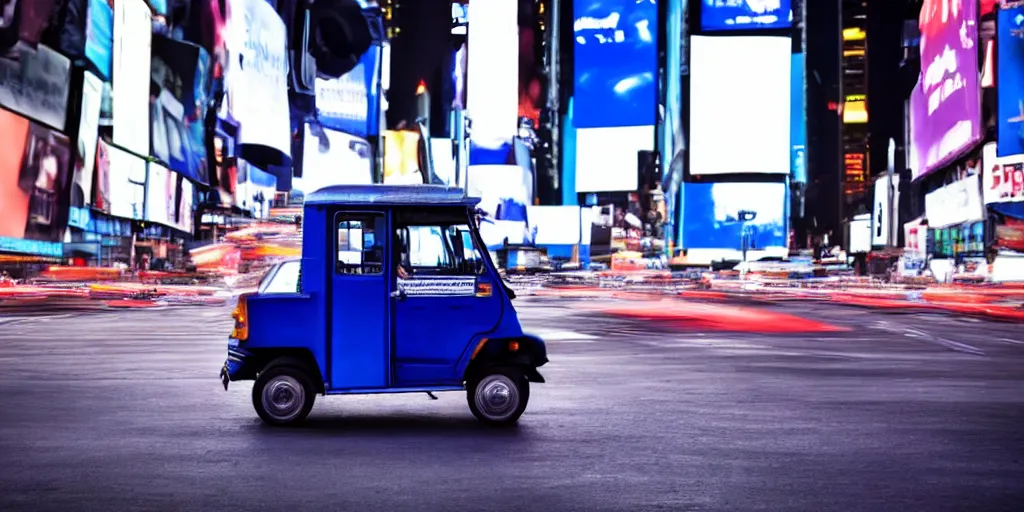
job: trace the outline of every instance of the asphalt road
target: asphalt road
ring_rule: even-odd
[[[305,428],[281,430],[261,425],[250,405],[248,385],[237,383],[226,393],[217,379],[230,322],[227,308],[205,308],[0,319],[0,510],[119,511],[123,510],[470,511],[804,511],[867,511],[1024,510],[1024,333],[1021,326],[970,321],[943,315],[891,315],[833,306],[789,304],[777,308],[852,327],[852,332],[794,336],[689,332],[679,327],[603,318],[573,307],[581,301],[517,301],[524,324],[549,340],[551,363],[542,370],[549,383],[534,386],[531,404],[516,430],[483,428],[470,416],[463,394],[440,394],[437,402],[422,395],[320,398]]]

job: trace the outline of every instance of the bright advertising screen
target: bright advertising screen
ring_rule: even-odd
[[[642,150],[652,150],[655,145],[655,131],[653,126],[598,128],[581,129],[576,131],[576,193],[594,192],[635,191],[638,185],[638,152]]]
[[[377,114],[379,106],[378,77],[380,72],[382,49],[378,46],[371,46],[353,69],[339,78],[328,80],[319,78],[315,79],[316,110],[318,121],[325,127],[361,137],[378,134]]]
[[[97,187],[95,194],[94,207],[115,217],[138,220],[143,220],[147,164],[142,158],[101,140],[98,145],[95,170]]]
[[[786,248],[788,236],[785,209],[787,191],[785,183],[686,183],[684,188],[683,247],[687,249],[724,249],[741,250],[744,228],[749,234],[749,250],[761,251],[774,248]],[[755,212],[756,216],[746,223],[740,220],[740,211]]]
[[[655,0],[577,0],[574,4],[574,20],[575,54],[574,58],[575,104],[574,120],[577,128],[643,126],[655,124],[658,100],[657,88],[658,72],[658,27],[657,6]]]
[[[792,43],[790,37],[753,36],[731,37],[691,36],[691,89],[689,103],[692,130],[690,134],[690,171],[692,175],[713,175],[743,173],[770,174],[790,174],[792,148],[790,139]]]
[[[172,215],[170,211],[171,206],[176,206],[171,195],[173,189],[171,184],[176,175],[167,168],[151,161],[148,165],[148,171],[146,187],[145,210],[145,219],[150,222],[167,225]]]
[[[192,232],[192,225],[193,185],[188,179],[160,164],[149,162],[148,167],[148,172],[145,202],[145,217],[147,221],[171,227],[184,232]]]
[[[790,126],[792,181],[798,183],[807,183],[806,157],[806,122],[804,84],[804,71],[805,67],[804,54],[798,53],[792,55],[791,73]]]
[[[1024,69],[1021,65],[1024,60],[1024,38],[1021,33],[1024,29],[1024,4],[1019,6],[1001,9],[998,14],[997,25],[998,62],[997,66],[998,114],[998,138],[997,155],[1001,157],[1024,154]]]
[[[703,0],[701,4],[701,11],[700,22],[702,31],[744,30],[759,29],[782,29],[789,28],[792,24],[792,12],[790,0]]]
[[[112,89],[113,143],[141,156],[150,153],[150,72],[152,41],[152,12],[144,0],[120,0],[114,6],[112,67]]]
[[[912,145],[916,154],[912,171],[914,180],[945,165],[982,137],[980,108],[981,104],[981,91],[979,83],[977,38],[977,2],[957,0],[951,2],[926,2],[920,16],[921,43],[920,48],[922,66],[921,77],[910,98]]]
[[[478,208],[487,213],[480,226],[480,232],[484,242],[491,250],[501,247],[506,238],[510,244],[531,243],[535,235],[528,217],[528,208],[533,202],[533,175],[526,169],[517,165],[474,165],[467,168],[467,192],[469,196],[481,198]]]
[[[509,140],[517,133],[518,121],[518,94],[519,70],[516,64],[519,60],[518,11],[518,0],[488,0],[474,3],[468,14],[467,97],[467,111],[472,120],[473,139]]]
[[[895,244],[897,232],[895,222],[899,219],[893,219],[892,212],[898,212],[899,199],[898,184],[898,176],[894,175],[891,180],[886,175],[877,179],[874,185],[874,201],[871,222],[871,245],[876,246],[884,246],[891,242]]]
[[[50,250],[58,246],[42,243],[29,243],[22,240],[57,243],[63,239],[66,219],[61,215],[67,208],[67,184],[70,178],[71,150],[66,136],[9,111],[0,109],[0,140],[4,141],[5,150],[0,152],[0,250],[52,255]]]
[[[292,187],[308,194],[322,188],[337,185],[367,185],[373,183],[372,168],[372,150],[368,143],[363,139],[344,133],[324,128],[318,125],[307,124],[305,128],[302,164],[302,176],[293,178]]]
[[[150,104],[151,155],[171,169],[199,183],[209,183],[205,125],[210,81],[210,59],[206,50],[195,44],[174,40],[165,36],[155,35],[152,40],[151,76],[153,93]]]

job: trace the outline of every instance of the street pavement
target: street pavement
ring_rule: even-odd
[[[261,424],[250,406],[250,383],[234,383],[226,393],[217,378],[230,328],[229,308],[215,307],[0,318],[0,510],[119,511],[123,510],[482,511],[885,511],[1024,510],[1024,333],[1019,325],[992,323],[947,315],[889,314],[825,304],[787,304],[768,307],[850,328],[847,332],[775,335],[696,331],[679,325],[612,318],[579,308],[595,300],[517,299],[523,325],[548,340],[551,362],[541,370],[549,383],[533,386],[530,406],[515,430],[487,429],[472,419],[463,394],[372,396],[320,398],[304,428],[278,429]]]

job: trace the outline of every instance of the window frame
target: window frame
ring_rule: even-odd
[[[339,210],[334,213],[330,234],[332,242],[330,246],[333,262],[333,273],[337,276],[360,276],[373,277],[386,275],[385,268],[388,260],[387,249],[390,244],[387,240],[381,239],[381,233],[377,228],[381,226],[387,235],[388,217],[386,212],[373,210]],[[361,244],[359,265],[348,264],[341,261],[340,257],[341,247],[339,236],[342,222],[363,222],[361,237],[361,242],[365,241],[366,225],[373,227],[374,245],[368,249],[365,244]],[[372,254],[379,249],[380,261],[368,263],[366,259],[367,254]],[[346,229],[350,234],[354,228],[347,226]],[[349,248],[352,245],[349,237]],[[356,268],[359,272],[353,272]]]
[[[404,259],[415,274],[441,276],[448,276],[479,277],[487,274],[487,265],[484,254],[480,250],[478,237],[474,235],[472,225],[466,220],[456,220],[445,222],[434,222],[428,221],[408,222],[396,227],[396,232],[402,232],[401,236],[406,237],[406,246],[408,253],[404,255]],[[437,228],[439,232],[446,255],[450,262],[449,266],[418,266],[412,264],[411,228]],[[473,260],[467,259],[465,255],[465,245],[463,245],[463,255],[456,254],[452,236],[452,231],[461,233],[473,243],[472,249],[477,257]],[[479,262],[470,271],[466,271],[471,261]],[[459,230],[460,226],[467,229]]]

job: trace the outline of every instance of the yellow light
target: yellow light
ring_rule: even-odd
[[[843,55],[845,57],[860,56],[864,56],[866,51],[862,50],[844,50]]]
[[[864,101],[852,101],[845,104],[843,115],[843,124],[864,124],[868,122],[868,113],[866,110],[866,106]]]
[[[235,321],[235,325],[230,337],[242,341],[247,340],[248,336],[247,311],[247,294],[244,294],[239,297],[236,309],[232,312],[232,317]]]
[[[857,41],[866,39],[866,34],[864,30],[858,27],[849,28],[843,29],[842,36],[843,34],[843,41]]]

